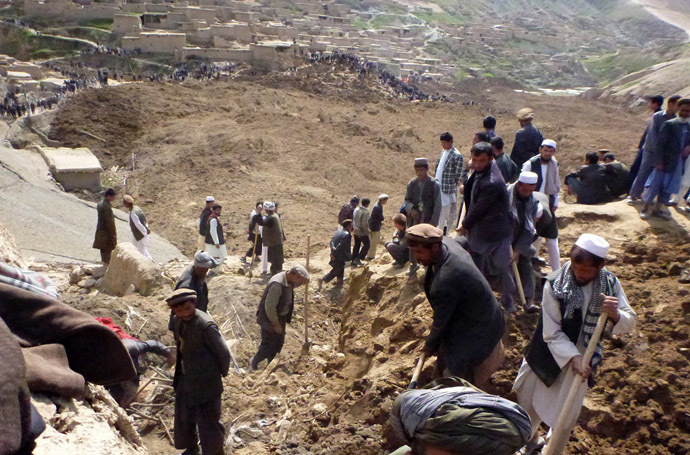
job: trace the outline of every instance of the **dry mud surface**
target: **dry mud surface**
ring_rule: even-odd
[[[255,199],[277,199],[282,203],[289,260],[303,260],[307,232],[312,235],[311,265],[315,277],[326,272],[326,246],[334,228],[338,209],[353,193],[374,197],[383,191],[392,196],[385,213],[389,217],[401,204],[414,156],[438,156],[438,134],[449,129],[466,157],[473,133],[489,110],[499,118],[498,131],[511,147],[515,124],[510,114],[526,104],[534,108],[543,134],[559,141],[562,174],[579,165],[585,152],[607,146],[629,163],[645,116],[574,98],[532,97],[500,89],[471,95],[476,105],[413,103],[389,98],[374,82],[312,69],[309,77],[268,76],[260,79],[213,82],[207,85],[134,84],[83,93],[71,99],[54,125],[52,136],[70,145],[89,145],[107,167],[129,165],[132,152],[138,156],[135,170],[122,169],[154,228],[189,254],[194,248],[196,219],[204,196],[211,193],[223,204],[230,249],[226,273],[210,280],[211,311],[228,338],[238,339],[233,352],[244,369],[258,346],[259,329],[253,318],[266,281],[259,277],[248,278],[237,256],[246,249],[245,221]],[[267,370],[251,373],[231,373],[226,379],[222,413],[233,454],[303,454],[380,455],[391,450],[385,426],[393,399],[406,388],[432,314],[417,281],[392,268],[385,254],[365,268],[351,272],[342,294],[328,288],[318,294],[313,283],[308,336],[314,341],[308,354],[301,353],[304,321],[301,293],[280,360]],[[611,270],[617,273],[639,318],[635,333],[605,342],[605,360],[594,389],[590,391],[568,454],[686,454],[690,449],[689,358],[690,293],[687,285],[679,284],[677,275],[690,265],[689,219],[676,212],[672,221],[641,222],[635,209],[620,202],[592,207],[561,206],[561,252],[567,252],[581,232],[596,232],[611,240]],[[148,320],[139,337],[173,342],[166,329],[168,313],[162,297],[169,289],[162,289],[150,297],[129,296],[117,299],[98,294],[80,295],[75,288],[64,288],[64,299],[79,309],[126,324],[128,305]],[[492,380],[497,392],[508,397],[525,347],[536,324],[536,316],[519,313],[508,323],[506,363]],[[151,454],[172,453],[159,428],[149,428],[144,437]],[[74,131],[81,128],[108,140],[106,146]],[[176,278],[185,264],[171,263],[166,268]],[[173,409],[160,412],[170,423]],[[129,330],[136,332],[143,323],[138,319]],[[386,238],[392,227],[387,220],[383,231]],[[427,365],[422,378],[428,378],[432,365]]]

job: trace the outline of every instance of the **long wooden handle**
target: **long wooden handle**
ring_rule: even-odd
[[[523,306],[526,306],[527,302],[525,297],[524,290],[519,273],[518,267],[517,265],[517,261],[513,261],[514,252],[512,246],[510,248],[511,260],[513,271],[517,285],[520,298]]]
[[[424,364],[426,359],[426,353],[422,353],[422,354],[418,360],[417,364],[413,373],[412,379],[408,388],[409,389],[415,389],[418,384],[418,379],[421,373]]]
[[[580,380],[576,376],[571,386],[565,401],[556,421],[556,423],[552,429],[552,435],[544,451],[544,455],[558,455],[563,452],[569,440],[571,428],[564,428],[564,423],[570,413],[576,399],[580,385],[584,379]],[[597,322],[595,331],[590,340],[582,359],[582,365],[589,365],[606,323],[607,319],[606,313],[601,313]],[[566,367],[570,368],[570,364]]]

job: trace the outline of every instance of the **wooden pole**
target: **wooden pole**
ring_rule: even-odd
[[[307,345],[309,344],[308,335],[308,313],[309,291],[309,282],[305,286],[304,309],[304,344]],[[306,268],[309,272],[310,256],[310,236],[308,233],[307,240],[306,263]]]
[[[409,389],[415,389],[418,384],[418,379],[421,373],[424,364],[426,359],[426,353],[422,353],[422,354],[418,360],[417,364],[413,373],[412,379],[408,388]]]
[[[527,304],[523,287],[519,273],[517,262],[513,260],[514,252],[512,246],[510,247],[511,261],[512,267],[516,282],[518,289],[519,295],[524,308]]]
[[[581,377],[576,377],[573,382],[552,431],[552,435],[547,445],[544,450],[544,455],[557,455],[561,454],[567,445],[570,437],[571,428],[564,427],[564,423],[573,406],[581,384],[585,379]],[[582,358],[582,365],[589,365],[595,350],[607,321],[607,317],[606,313],[601,313],[598,320],[594,333]]]

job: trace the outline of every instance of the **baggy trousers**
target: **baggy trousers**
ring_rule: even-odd
[[[328,264],[332,266],[332,270],[327,273],[323,278],[323,282],[327,283],[336,278],[338,279],[338,282],[342,282],[344,278],[345,266],[346,266],[345,262],[333,260]]]
[[[197,406],[186,406],[183,397],[177,394],[175,404],[174,440],[176,449],[193,449],[198,446],[197,440],[200,440],[203,455],[223,455],[224,435],[224,427],[220,421],[221,411],[221,396]]]
[[[355,235],[353,249],[352,260],[358,259],[363,260],[366,256],[369,250],[370,246],[370,240],[368,235],[363,236]]]
[[[283,330],[280,335],[272,330],[268,330],[262,327],[261,328],[261,342],[257,352],[253,359],[253,363],[257,365],[265,359],[266,359],[269,364],[282,349],[285,339],[285,324],[282,324]]]

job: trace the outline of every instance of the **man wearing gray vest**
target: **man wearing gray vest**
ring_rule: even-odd
[[[141,254],[147,258],[153,261],[153,260],[147,249],[148,242],[149,240],[150,230],[144,214],[140,207],[134,205],[134,198],[130,195],[125,195],[123,198],[123,204],[129,211],[129,225],[135,240],[134,245]]]
[[[267,247],[268,262],[271,264],[270,273],[272,276],[282,271],[284,260],[283,244],[284,236],[280,218],[276,212],[276,208],[274,202],[266,201],[263,206],[266,213],[265,217],[258,213],[254,218],[254,222],[263,227],[262,238],[263,242],[263,246]]]
[[[294,305],[294,288],[304,285],[308,285],[310,277],[306,269],[300,265],[294,265],[289,271],[276,274],[270,280],[264,292],[256,313],[257,321],[261,328],[261,342],[257,354],[251,358],[250,366],[253,371],[257,370],[259,363],[265,359],[269,364],[282,349],[284,343],[286,324],[291,321]]]
[[[228,374],[230,362],[230,354],[226,343],[213,319],[208,314],[196,309],[196,291],[182,288],[174,291],[166,300],[174,315],[172,323],[177,349],[177,356],[173,386],[175,390],[175,407],[174,440],[176,449],[185,449],[182,455],[196,455],[200,453],[198,439],[201,445],[201,452],[205,455],[220,455],[224,453],[224,427],[220,421],[221,411],[221,397],[223,389],[222,377]]]

